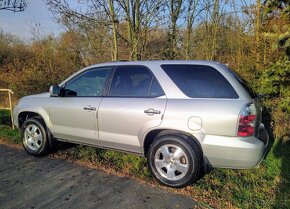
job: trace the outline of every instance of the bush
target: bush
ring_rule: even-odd
[[[0,125],[4,125],[11,126],[11,118],[10,111],[6,110],[0,109]]]
[[[261,82],[262,84],[261,88],[261,92],[266,95],[265,106],[270,110],[272,117],[272,122],[274,134],[277,138],[289,137],[290,125],[289,120],[290,122],[290,65],[290,61],[286,60],[281,60],[271,65],[263,74],[261,78]]]

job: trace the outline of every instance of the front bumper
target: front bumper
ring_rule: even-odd
[[[266,153],[269,139],[267,132],[262,123],[259,128],[256,136],[242,137],[233,137],[221,136],[207,135],[203,141],[203,148],[204,154],[208,159],[212,167],[227,168],[243,169],[252,168],[258,166],[263,159]]]
[[[17,105],[13,108],[13,112],[14,126],[17,127],[19,129],[20,128],[19,125],[18,117],[19,111],[18,105]]]

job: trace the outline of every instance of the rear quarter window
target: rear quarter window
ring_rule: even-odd
[[[212,67],[203,65],[161,65],[162,68],[171,79],[184,94],[189,97],[194,98],[220,98],[235,99],[239,98],[236,92],[231,85],[227,80],[222,74]]]

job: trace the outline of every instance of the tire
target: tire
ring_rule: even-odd
[[[35,118],[30,118],[26,119],[21,128],[21,134],[22,144],[24,148],[25,151],[29,154],[35,156],[41,156],[45,154],[46,154],[49,148],[49,141],[48,137],[49,135],[45,126],[44,123],[40,117],[33,117]]]
[[[167,135],[156,138],[151,145],[148,151],[147,160],[149,169],[154,177],[162,184],[170,187],[179,188],[191,184],[196,181],[199,177],[202,170],[202,153],[199,147],[195,143],[192,139],[185,139],[177,135]]]

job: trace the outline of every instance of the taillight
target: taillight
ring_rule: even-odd
[[[250,136],[254,134],[255,132],[256,113],[256,109],[254,104],[252,102],[251,104],[245,105],[242,110],[239,117],[238,133],[236,134],[239,136]]]

